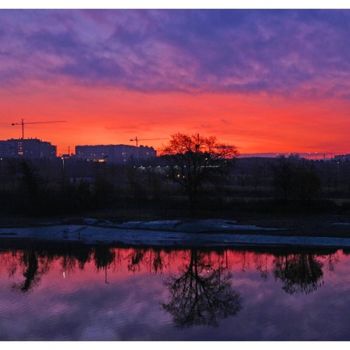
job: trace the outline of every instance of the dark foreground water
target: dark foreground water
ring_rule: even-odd
[[[32,245],[19,247],[2,245],[0,253],[0,340],[331,340],[350,339],[350,256],[342,250],[323,251],[311,250],[270,250],[260,251],[237,249],[218,251],[141,249],[114,247],[85,247]]]

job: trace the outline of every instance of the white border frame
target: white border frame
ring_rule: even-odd
[[[42,0],[32,0],[28,1],[22,0],[13,0],[9,1],[3,1],[0,6],[3,9],[57,9],[61,8],[68,9],[78,9],[82,8],[87,9],[157,9],[215,9],[219,8],[226,9],[346,9],[350,7],[350,2],[347,0],[336,0],[332,1],[328,0],[254,0],[182,0],[127,0],[122,2],[113,0],[52,0],[48,1]]]

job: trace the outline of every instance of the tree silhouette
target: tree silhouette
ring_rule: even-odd
[[[178,184],[184,189],[190,204],[191,211],[195,210],[197,203],[199,191],[206,182],[216,183],[226,175],[232,160],[238,153],[235,147],[218,143],[215,137],[201,137],[199,134],[191,136],[179,133],[171,136],[169,144],[163,150],[163,155],[170,165],[168,168],[166,176]]]
[[[24,293],[30,291],[33,287],[39,283],[42,274],[46,272],[47,268],[46,264],[40,267],[38,255],[34,250],[23,251],[22,260],[22,264],[26,267],[23,273],[24,279],[23,283],[15,284],[14,288],[19,290]]]
[[[93,256],[96,268],[99,270],[101,269],[108,268],[113,262],[115,258],[115,253],[110,247],[106,246],[97,246],[94,250],[94,256]]]
[[[74,271],[77,262],[80,269],[84,269],[84,264],[90,260],[92,248],[87,246],[77,247],[56,246],[47,248],[41,247],[33,247],[23,250],[18,256],[9,269],[9,276],[13,276],[18,269],[19,265],[23,267],[23,282],[14,284],[13,288],[23,292],[27,292],[31,290],[40,283],[42,276],[49,271],[53,261],[56,259],[60,259],[60,264],[64,271]],[[110,252],[108,248],[104,249],[99,247],[94,250],[95,252],[94,257],[96,265],[98,269],[108,266],[114,261],[114,252]]]
[[[319,194],[321,190],[321,184],[320,179],[310,163],[291,155],[289,158],[281,157],[277,165],[273,169],[273,184],[276,197],[286,201],[290,200],[307,201],[315,199]]]
[[[230,282],[230,275],[226,273],[221,266],[215,269],[204,263],[202,255],[194,249],[191,253],[189,262],[184,271],[179,277],[172,277],[166,283],[170,293],[170,302],[161,304],[163,308],[172,315],[174,323],[180,327],[188,327],[196,325],[211,325],[215,326],[220,318],[225,318],[237,314],[241,308],[241,298],[239,294],[232,289]]]
[[[134,248],[130,258],[130,261],[128,265],[128,270],[134,272],[138,269],[139,269],[142,262],[147,251],[148,250],[144,249]]]
[[[274,275],[283,282],[283,288],[288,294],[301,293],[307,294],[317,290],[322,283],[323,272],[322,269],[322,263],[316,259],[314,255],[309,253],[302,253],[300,254],[291,254],[279,257],[276,259],[275,266]]]
[[[164,266],[164,263],[162,258],[161,251],[157,250],[155,252],[154,250],[154,255],[152,264],[153,268],[153,271],[157,273],[158,271],[162,271]]]

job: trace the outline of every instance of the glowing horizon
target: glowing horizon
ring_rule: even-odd
[[[137,136],[141,139],[164,139],[177,132],[213,135],[223,142],[235,145],[241,154],[253,153],[302,152],[350,153],[350,140],[347,133],[350,128],[350,96],[348,92],[350,72],[350,49],[348,45],[350,11],[316,10],[289,11],[187,10],[139,10],[78,11],[74,10],[0,10],[0,110],[1,116],[0,139],[16,138],[20,137],[20,128],[9,126],[23,118],[28,121],[68,120],[66,124],[53,124],[30,126],[26,127],[26,137],[36,137],[57,144],[59,153],[64,153],[80,144],[135,144],[128,140]],[[159,149],[166,140],[156,140],[143,143]]]

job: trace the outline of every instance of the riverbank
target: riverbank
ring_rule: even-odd
[[[85,216],[72,215],[70,216],[56,216],[52,217],[44,216],[10,216],[6,215],[0,216],[0,228],[30,227],[60,225],[85,225],[87,218],[92,218],[89,223],[94,222],[99,225],[112,225],[117,226],[126,222],[153,222],[157,221],[161,222],[180,221],[187,223],[185,227],[188,231],[190,222],[202,222],[195,232],[208,231],[204,226],[209,224],[208,223],[222,220],[245,226],[244,233],[248,234],[256,232],[253,226],[261,227],[264,230],[258,230],[258,234],[305,236],[338,237],[350,237],[350,215],[336,214],[297,214],[293,213],[285,214],[263,214],[255,212],[250,212],[244,213],[238,212],[230,215],[226,214],[211,216],[207,215],[192,219],[179,215],[159,216],[147,211],[137,211],[117,212],[111,210],[107,211],[85,213]],[[212,228],[221,232],[219,227],[208,225]],[[233,233],[237,232],[238,226],[231,228]],[[268,230],[268,228],[279,228],[279,230]],[[152,229],[160,229],[158,224],[158,228],[154,227]],[[179,226],[179,227],[182,231],[184,227]],[[166,229],[174,229],[167,226]]]
[[[350,248],[350,237],[344,237],[332,235],[296,235],[284,227],[275,227],[259,226],[251,224],[243,224],[233,220],[214,219],[200,220],[164,220],[142,221],[129,221],[116,223],[109,220],[101,220],[94,218],[84,218],[80,224],[45,223],[27,227],[6,227],[0,228],[0,241],[17,240],[31,240],[55,242],[68,242],[86,244],[119,244],[131,246],[178,247],[222,247],[245,246],[311,247]],[[350,224],[343,222],[332,226],[350,227]]]

